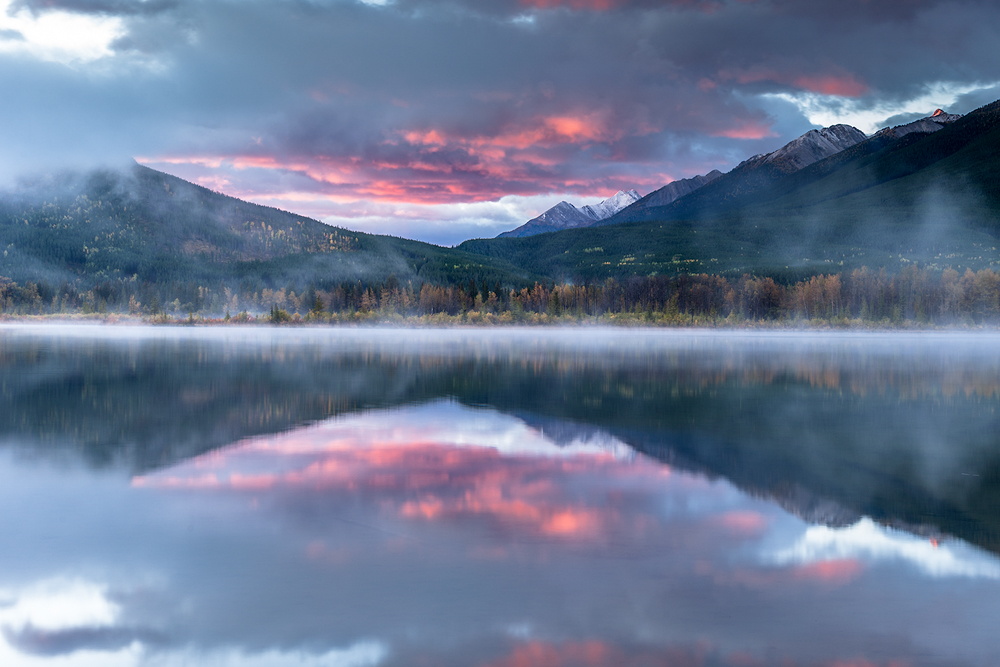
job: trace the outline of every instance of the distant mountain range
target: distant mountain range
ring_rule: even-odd
[[[635,191],[622,192],[594,207],[578,208],[564,201],[514,230],[500,234],[497,238],[517,238],[566,229],[617,224],[640,217],[645,209],[660,209],[722,178],[702,199],[685,199],[679,206],[683,211],[703,207],[705,199],[727,199],[751,189],[756,190],[767,184],[841,152],[868,139],[864,132],[850,125],[838,124],[825,128],[811,130],[775,151],[750,157],[727,174],[717,170],[691,178],[674,181],[640,199]],[[904,125],[883,129],[872,136],[884,139],[899,138],[912,133],[933,133],[960,119],[961,115],[947,113],[938,108],[931,116]]]
[[[584,281],[613,277],[689,273],[768,275],[781,280],[796,280],[818,273],[841,272],[864,266],[896,272],[915,264],[933,269],[1000,268],[1000,117],[1000,101],[961,116],[939,110],[930,116],[866,136],[858,129],[843,125],[811,131],[773,152],[753,157],[682,196],[674,198],[667,185],[592,226],[536,236],[529,241],[515,238],[465,241],[458,249],[504,260],[525,269],[565,280]]]
[[[655,192],[616,214],[600,221],[601,226],[657,217],[711,217],[752,202],[756,193],[765,192],[783,182],[790,184],[795,183],[789,176],[858,146],[863,146],[862,152],[877,149],[911,134],[917,137],[936,132],[961,118],[961,115],[948,114],[939,109],[932,115],[907,124],[881,130],[870,138],[857,128],[842,124],[808,132],[773,152],[752,156],[727,173],[684,196],[662,204],[654,198]],[[838,161],[826,162],[827,168],[836,168]]]
[[[579,209],[565,200],[516,229],[500,234],[496,238],[516,238],[573,228],[588,227],[617,222],[616,214],[627,208],[637,209],[665,206],[697,190],[723,176],[722,172],[714,170],[707,174],[674,181],[642,198],[635,190],[620,191],[614,196],[594,206],[585,206]],[[855,128],[847,125],[836,125],[820,130],[812,130],[772,153],[756,155],[741,163],[735,170],[749,171],[759,169],[766,165],[773,171],[784,173],[795,171],[865,140],[867,135]]]
[[[578,208],[564,200],[516,229],[501,234],[496,238],[518,238],[553,231],[590,226],[615,214],[641,198],[636,190],[618,191],[614,196],[593,205],[588,205]]]

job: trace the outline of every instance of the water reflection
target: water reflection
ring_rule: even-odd
[[[1000,608],[1000,560],[976,545],[995,550],[998,499],[994,384],[1000,376],[994,338],[702,336],[598,331],[579,338],[543,332],[442,332],[428,333],[272,331],[73,331],[51,336],[21,329],[0,334],[0,521],[6,528],[0,561],[0,665],[204,665],[990,665],[1000,663],[1000,645],[993,630]]]

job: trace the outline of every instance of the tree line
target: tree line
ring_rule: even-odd
[[[149,316],[196,314],[205,318],[227,314],[245,319],[366,319],[431,315],[485,317],[507,315],[503,321],[519,321],[539,315],[567,319],[629,313],[667,322],[688,319],[775,321],[811,320],[933,324],[1000,322],[1000,275],[990,269],[960,273],[952,268],[939,271],[910,266],[895,274],[863,268],[838,274],[824,274],[784,285],[769,277],[746,275],[736,279],[706,274],[642,277],[577,284],[541,283],[519,288],[472,279],[455,285],[403,283],[393,276],[380,282],[349,281],[323,288],[292,284],[280,289],[251,290],[249,286],[210,286],[179,282],[158,284],[129,279],[108,280],[84,291],[65,281],[55,286],[42,281],[20,284],[0,277],[0,312],[10,315],[107,312]]]

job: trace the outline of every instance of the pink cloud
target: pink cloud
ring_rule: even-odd
[[[646,112],[637,112],[634,118],[620,118],[608,109],[570,109],[558,112],[515,117],[488,132],[435,125],[412,126],[385,133],[381,139],[345,153],[286,154],[255,143],[236,154],[146,156],[139,161],[155,168],[161,165],[180,176],[236,196],[259,201],[263,197],[282,197],[290,201],[326,199],[333,202],[369,201],[427,205],[495,201],[507,195],[533,196],[559,192],[609,196],[622,189],[654,190],[672,179],[657,165],[658,156],[635,156],[635,140],[664,131],[666,119],[650,119]],[[716,136],[738,137],[767,136],[770,130],[752,123],[716,132]],[[702,118],[674,115],[669,122],[680,127],[705,124]]]
[[[870,89],[866,84],[860,81],[850,74],[841,75],[801,76],[794,80],[794,85],[805,90],[831,96],[852,97],[859,97],[868,93]]]
[[[769,82],[787,85],[807,91],[826,95],[846,97],[859,97],[870,92],[870,87],[853,74],[836,67],[831,68],[827,71],[819,73],[807,73],[797,72],[792,68],[755,66],[744,69],[732,69],[719,72],[718,78],[723,81],[734,81],[741,84]]]
[[[719,136],[733,139],[750,140],[757,140],[777,136],[768,124],[762,121],[750,120],[746,120],[735,126],[718,130],[711,132],[712,136]]]

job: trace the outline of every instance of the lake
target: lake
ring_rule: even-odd
[[[492,667],[569,666],[888,667],[1000,665],[1000,335],[965,333],[801,333],[580,329],[418,330],[295,328],[199,328],[5,325],[0,333],[0,664],[7,666],[162,666],[341,667],[427,665]]]

